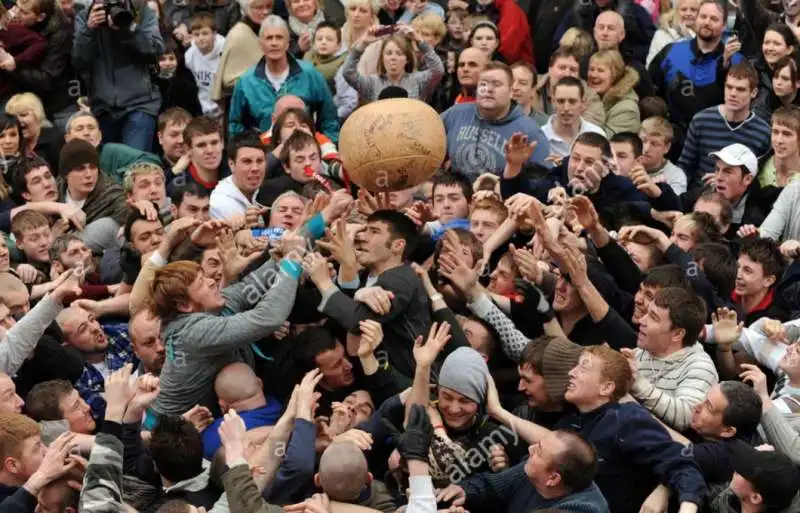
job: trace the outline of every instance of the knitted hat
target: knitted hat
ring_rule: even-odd
[[[60,153],[59,164],[59,172],[60,176],[65,177],[70,172],[86,164],[91,164],[98,168],[99,162],[99,156],[95,147],[88,142],[81,139],[72,139],[63,146]]]
[[[744,442],[738,442],[733,449],[732,466],[735,472],[751,483],[753,487],[763,498],[767,506],[779,510],[789,506],[800,489],[800,471],[787,456],[773,451],[759,451]]]
[[[551,399],[557,402],[563,402],[566,389],[569,380],[568,373],[577,365],[584,348],[563,337],[555,337],[548,342],[535,341],[531,343],[547,343],[542,359],[542,374],[547,392]]]
[[[487,381],[489,371],[486,363],[481,354],[470,347],[459,347],[446,358],[439,374],[438,385],[450,389],[474,401],[480,405],[485,404]]]

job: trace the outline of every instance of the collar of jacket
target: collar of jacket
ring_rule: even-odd
[[[706,58],[711,58],[715,59],[720,56],[724,54],[724,46],[721,40],[720,41],[715,49],[708,53],[701,52],[698,46],[697,41],[697,37],[690,40],[690,47],[694,57],[693,61],[697,61]]]
[[[287,78],[299,74],[303,71],[296,58],[292,54],[287,51],[286,54],[289,66],[289,74]],[[255,76],[263,80],[267,80],[266,73],[266,55],[259,60],[255,70]]]

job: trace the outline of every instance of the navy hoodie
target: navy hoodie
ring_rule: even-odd
[[[528,163],[545,164],[545,160],[550,153],[549,143],[541,130],[532,117],[524,115],[516,103],[512,102],[510,111],[506,116],[498,120],[487,120],[479,117],[477,103],[464,103],[455,105],[440,115],[447,133],[447,151],[452,169],[464,173],[472,182],[485,172],[501,174],[505,166],[504,146],[514,133],[519,132],[525,134],[531,142],[536,140],[537,146]]]

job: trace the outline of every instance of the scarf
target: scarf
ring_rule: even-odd
[[[299,37],[302,34],[306,32],[313,35],[316,30],[317,26],[325,20],[323,9],[318,8],[313,18],[307,23],[301,21],[292,15],[289,16],[289,26],[293,34]]]

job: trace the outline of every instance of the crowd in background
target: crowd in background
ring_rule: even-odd
[[[236,513],[483,512],[654,513],[799,513],[800,500],[800,0],[238,0],[5,0],[0,7],[0,344],[0,513]],[[365,104],[399,97],[425,102],[441,114],[448,154],[438,171],[418,186],[386,193],[359,188],[343,165],[338,138],[342,124]],[[410,133],[396,145],[428,144]]]

